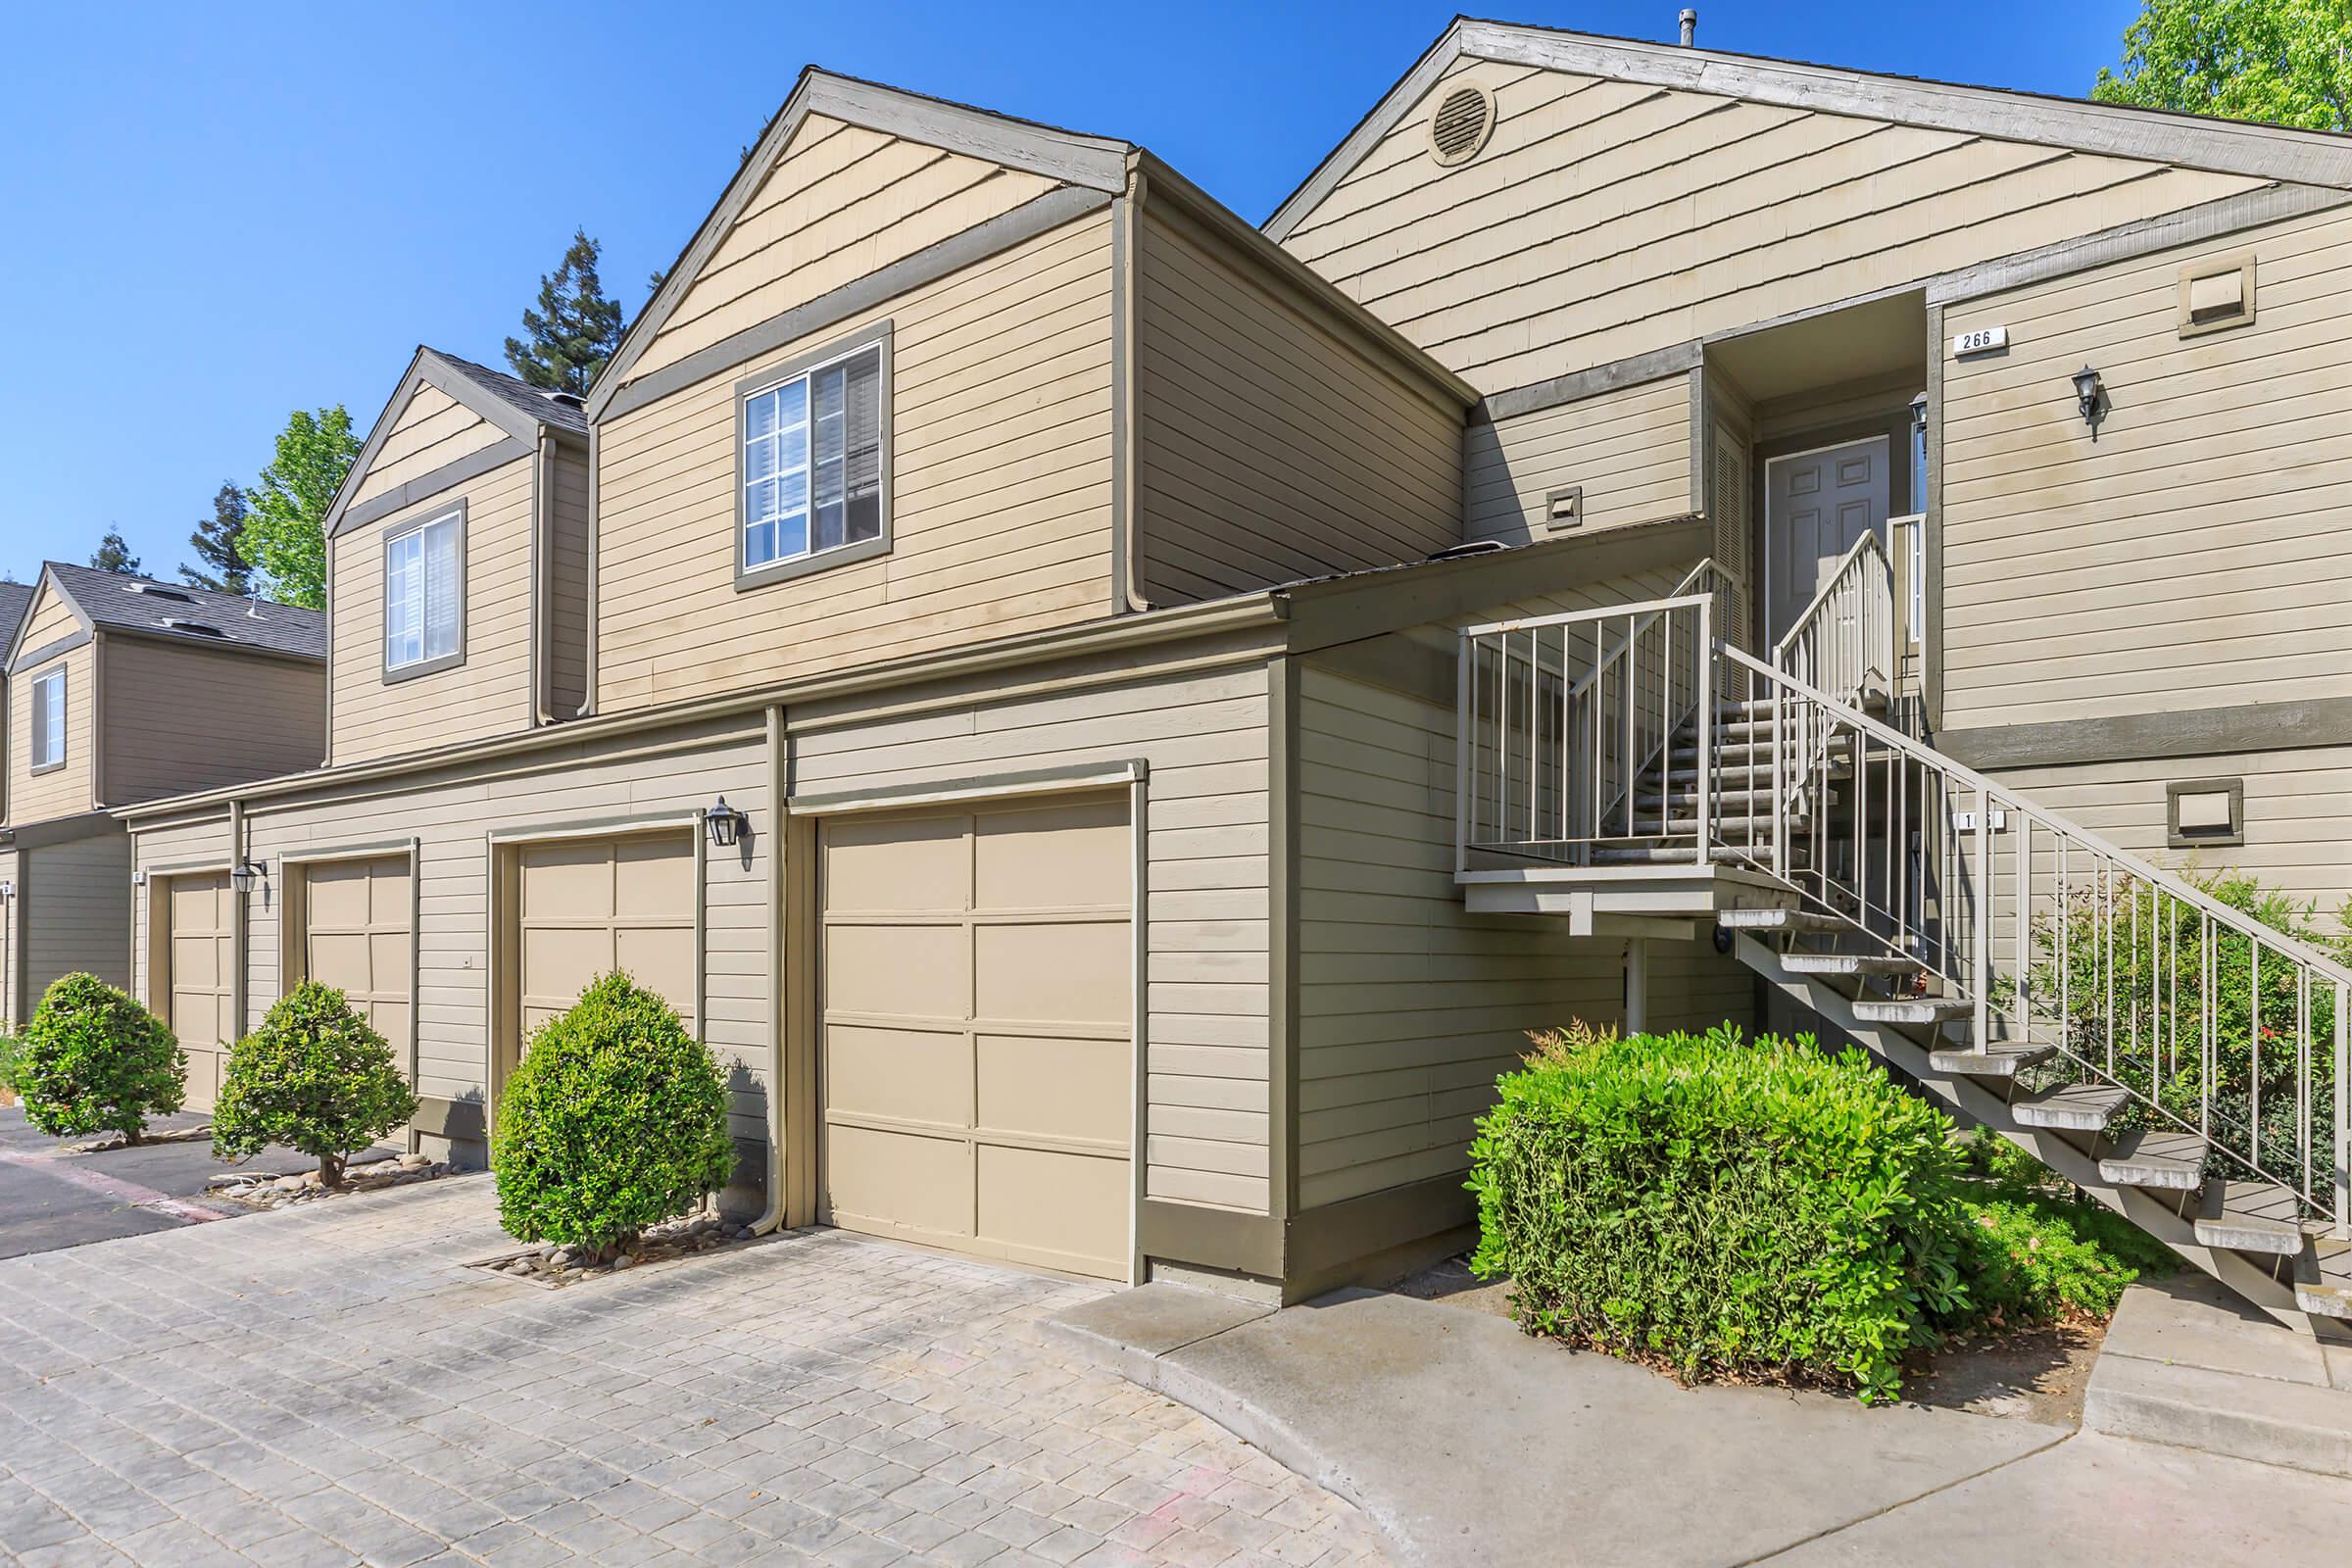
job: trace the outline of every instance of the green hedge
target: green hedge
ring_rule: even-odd
[[[1631,1358],[1667,1364],[1684,1379],[1756,1373],[1847,1381],[1868,1400],[1897,1393],[1902,1358],[1966,1310],[1958,1155],[1947,1120],[1856,1050],[1831,1058],[1807,1041],[1747,1040],[1728,1024],[1702,1036],[1556,1036],[1528,1066],[1499,1080],[1500,1103],[1481,1122],[1472,1154],[1482,1236],[1472,1266],[1484,1277],[1510,1276],[1514,1310],[1524,1328]]]
[[[631,1244],[643,1229],[687,1210],[726,1183],[734,1165],[725,1079],[708,1048],[687,1033],[677,1013],[659,995],[639,987],[625,974],[612,973],[596,979],[571,1008],[535,1031],[524,1058],[500,1094],[493,1154],[502,1222],[514,1238],[607,1250]]]

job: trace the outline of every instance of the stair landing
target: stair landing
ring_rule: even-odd
[[[1727,911],[1794,908],[1803,901],[1799,892],[1766,873],[1723,863],[1699,864],[1687,858],[1678,862],[1597,866],[1535,865],[1469,869],[1455,873],[1469,912],[1566,916],[1573,936],[1654,935],[1690,938]]]

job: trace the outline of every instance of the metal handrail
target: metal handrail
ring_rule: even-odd
[[[1703,559],[1687,573],[1661,603],[1671,604],[1701,593],[1710,595],[1724,589],[1738,590],[1740,579],[1718,564],[1711,557]],[[1605,673],[1606,669],[1649,628],[1663,612],[1652,612],[1631,625],[1626,637],[1570,689],[1571,698],[1579,696]],[[1612,615],[1625,612],[1616,610],[1607,612]]]
[[[1858,629],[1852,647],[1838,650],[1853,655],[1852,691],[1866,690],[1874,669],[1882,681],[1890,681],[1893,674],[1893,579],[1891,563],[1876,529],[1865,530],[1839,561],[1827,581],[1775,645],[1771,662],[1781,669],[1792,669],[1791,655],[1834,628],[1832,607],[1849,607]],[[1816,652],[1808,675],[1817,674],[1825,659]]]

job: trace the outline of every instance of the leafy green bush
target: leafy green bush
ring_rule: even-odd
[[[384,1038],[350,1006],[343,992],[307,980],[272,1005],[260,1027],[232,1047],[214,1115],[214,1152],[224,1161],[245,1158],[272,1145],[283,1145],[318,1158],[321,1185],[340,1185],[347,1155],[373,1143],[414,1116],[417,1102]]]
[[[186,1058],[171,1029],[132,997],[88,973],[60,976],[44,993],[24,1033],[18,1086],[32,1125],[53,1136],[86,1136],[111,1129],[135,1142],[148,1116],[172,1113],[183,1105]]]
[[[643,1229],[691,1208],[727,1182],[736,1158],[728,1131],[726,1081],[708,1048],[691,1037],[669,1004],[617,971],[596,979],[569,1011],[540,1027],[500,1097],[493,1152],[502,1222],[515,1239],[588,1248],[600,1254],[630,1244]]]
[[[24,1045],[22,1037],[0,1033],[0,1091],[13,1095],[22,1095],[21,1085],[24,1066]]]
[[[2111,1315],[2125,1288],[2143,1274],[2170,1273],[2178,1264],[2170,1250],[2113,1211],[2080,1197],[2023,1150],[1996,1135],[1980,1132],[1963,1146],[1968,1178],[1963,1189],[1969,1223],[1963,1228],[1964,1259],[1972,1315],[1987,1325],[2012,1327]]]
[[[1746,1040],[1729,1023],[1701,1036],[1557,1035],[1522,1071],[1504,1075],[1471,1151],[1482,1236],[1471,1265],[1482,1277],[1511,1276],[1514,1312],[1524,1328],[1630,1358],[1662,1362],[1687,1379],[1737,1372],[1848,1380],[1870,1400],[1897,1393],[1901,1359],[1965,1311],[1957,1155],[1945,1117],[1901,1089],[1857,1050],[1830,1058],[1806,1041]]]

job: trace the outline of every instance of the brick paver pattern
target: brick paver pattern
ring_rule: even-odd
[[[1358,1513],[1202,1418],[1083,1362],[1040,1337],[1039,1319],[1095,1294],[1093,1288],[819,1230],[552,1292],[457,1264],[501,1250],[486,1177],[0,1261],[0,1549],[23,1564],[207,1565],[608,1564],[1333,1564],[1380,1560],[1376,1536]]]

